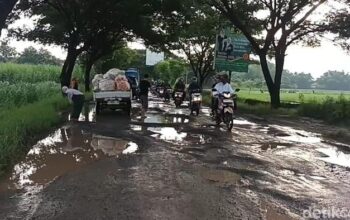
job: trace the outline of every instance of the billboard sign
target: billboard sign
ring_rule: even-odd
[[[248,72],[249,60],[250,62],[251,45],[244,35],[236,34],[233,29],[228,28],[220,31],[220,32],[217,36],[216,40],[215,59],[215,69],[218,71],[225,71],[244,72]]]
[[[165,57],[164,53],[162,52],[160,53],[154,52],[149,49],[147,49],[146,52],[146,66],[154,66],[160,62],[164,61]]]

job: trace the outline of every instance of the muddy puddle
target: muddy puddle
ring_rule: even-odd
[[[338,149],[334,147],[330,148],[319,148],[316,150],[322,154],[322,156],[317,159],[319,159],[325,162],[330,164],[337,165],[344,167],[350,168],[350,154],[347,154]]]
[[[171,127],[146,127],[147,131],[151,133],[151,137],[155,138],[155,139],[164,141],[172,144],[184,146],[199,145],[199,146],[205,144],[210,143],[212,142],[212,138],[206,135],[202,134],[190,133],[182,131],[181,130],[183,129]],[[138,129],[135,126],[134,129]]]
[[[149,113],[145,115],[147,116],[143,118],[140,116],[138,116],[131,121],[137,123],[150,124],[160,124],[158,125],[165,124],[188,124],[190,121],[189,117],[185,115],[179,114],[149,114]]]
[[[138,149],[137,144],[127,140],[102,136],[89,133],[75,127],[65,127],[58,130],[48,137],[38,142],[28,153],[25,159],[20,163],[14,166],[11,176],[8,179],[7,184],[1,185],[2,189],[0,191],[24,189],[29,188],[32,186],[44,186],[57,178],[67,173],[102,159],[109,157],[118,157],[119,155],[135,153]]]
[[[96,112],[95,105],[93,104],[86,104],[83,108],[82,112],[79,117],[78,121],[81,122],[96,122]],[[71,121],[71,114],[68,114],[68,121]]]

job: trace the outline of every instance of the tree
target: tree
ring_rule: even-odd
[[[59,59],[53,56],[50,52],[45,49],[42,49],[42,48],[38,50],[33,47],[28,47],[22,52],[16,60],[17,63],[29,64],[33,64],[56,65],[61,65],[62,61]]]
[[[204,4],[194,6],[192,0],[188,1],[184,0],[181,11],[170,18],[161,18],[161,24],[166,23],[168,24],[161,26],[167,34],[173,37],[165,43],[166,49],[172,51],[176,51],[184,54],[191,68],[193,73],[198,78],[200,86],[202,86],[204,82],[213,72],[213,66],[215,47],[216,34],[220,24],[220,17],[206,5]]]
[[[136,68],[140,70],[142,72],[144,72],[146,68],[145,60],[146,52],[145,50],[135,50],[128,48],[125,44],[123,47],[115,49],[113,53],[103,57],[95,64],[96,71],[100,73],[104,73],[110,69],[113,68],[125,69],[132,68]]]
[[[255,53],[259,56],[262,70],[271,98],[271,105],[276,108],[280,106],[280,92],[282,76],[287,48],[293,44],[301,41],[305,41],[310,45],[317,45],[320,36],[330,28],[325,25],[326,21],[322,19],[314,20],[310,18],[320,6],[325,4],[327,0],[234,0],[209,0],[209,4],[211,5],[230,21],[233,25],[241,31],[250,42]],[[273,56],[276,64],[274,78],[268,67],[268,58]]]
[[[350,52],[350,12],[350,3],[348,0],[347,3],[347,8],[339,10],[332,11],[332,12],[328,14],[328,18],[330,21],[329,23],[330,29],[333,33],[337,35],[337,37],[335,40],[335,42],[339,43],[344,49]]]
[[[157,64],[155,67],[154,73],[153,77],[168,82],[172,85],[174,84],[177,79],[185,74],[187,69],[186,67],[186,63],[182,62],[184,61],[171,59],[170,60],[166,60]]]
[[[6,20],[13,9],[18,0],[0,0],[0,35],[1,37],[1,32],[2,30],[5,26]]]
[[[320,77],[320,78],[316,80],[317,87],[320,89],[335,90],[337,90],[350,91],[350,75],[345,73],[346,72],[333,71],[329,71],[325,73]]]
[[[21,30],[14,33],[30,40],[38,41],[45,44],[54,44],[62,46],[67,49],[67,56],[62,69],[61,78],[62,85],[68,85],[72,74],[77,57],[85,51],[87,55],[86,64],[86,75],[88,74],[91,64],[104,55],[110,52],[115,42],[124,38],[123,35],[127,35],[131,34],[145,38],[145,43],[158,41],[158,36],[163,36],[153,25],[152,15],[156,14],[164,9],[172,11],[166,6],[172,1],[168,0],[161,1],[156,0],[151,1],[133,0],[100,1],[98,0],[77,0],[73,1],[57,0],[22,0],[18,6],[16,11],[38,18],[34,29],[21,32]],[[169,7],[173,7],[171,3]]]
[[[0,47],[0,62],[6,62],[13,61],[15,58],[17,54],[16,49],[8,45],[8,42],[1,42]]]

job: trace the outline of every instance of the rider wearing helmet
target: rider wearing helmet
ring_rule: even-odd
[[[192,93],[197,93],[195,92],[201,93],[201,88],[199,84],[198,83],[197,77],[193,77],[191,82],[188,88],[188,90],[190,101],[191,102],[192,97]]]
[[[229,94],[234,95],[235,91],[232,87],[229,82],[230,82],[229,77],[227,74],[223,74],[220,78],[220,82],[215,86],[216,91],[219,93],[219,96],[223,95],[225,93],[231,93]],[[220,100],[219,98],[219,102],[216,103],[215,109],[219,109],[218,108],[220,105]]]
[[[173,97],[173,98],[175,97],[175,93],[178,92],[183,92],[183,98],[182,102],[185,99],[186,95],[186,86],[183,78],[181,77],[182,78],[178,78],[174,86]]]
[[[212,91],[213,93],[211,103],[212,115],[214,115],[214,111],[218,110],[217,109],[218,103],[218,99],[217,95],[213,94],[217,92],[215,88],[217,84],[221,82],[221,76],[222,75],[218,74],[216,76],[215,74],[214,80],[214,84],[212,86]]]
[[[227,74],[223,74],[220,78],[220,82],[216,84],[214,88],[218,91],[219,94],[224,94],[222,93],[228,92],[232,95],[234,94],[234,90],[230,84],[229,77]]]

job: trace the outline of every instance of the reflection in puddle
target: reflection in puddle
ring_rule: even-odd
[[[83,109],[82,112],[79,117],[78,121],[81,122],[96,122],[96,114],[95,107],[94,105],[90,105],[86,104]],[[71,121],[71,114],[69,114],[68,117],[68,121]]]
[[[187,116],[181,115],[158,115],[152,114],[154,115],[149,114],[151,115],[147,115],[147,116],[143,121],[144,123],[153,124],[185,124],[189,123],[189,119]]]
[[[234,122],[234,124],[239,125],[256,125],[256,124],[243,119],[235,119]]]
[[[275,129],[281,130],[287,133],[288,135],[283,136],[279,136],[279,138],[288,141],[300,143],[311,144],[321,143],[322,139],[320,138],[318,134],[305,131],[301,130],[294,129],[289,127],[278,126],[274,126]]]
[[[162,140],[167,141],[181,142],[187,137],[187,133],[181,132],[180,134],[175,128],[169,127],[161,127],[159,128],[148,128],[148,130],[154,133],[153,137],[158,138]]]
[[[321,160],[325,162],[341,166],[346,167],[350,167],[350,154],[346,154],[341,151],[340,151],[335,148],[320,148],[316,150],[321,153],[326,155],[326,157],[324,157],[318,158]]]
[[[22,189],[31,190],[35,186],[43,186],[49,183],[58,177],[88,164],[107,157],[133,153],[138,150],[137,144],[121,139],[107,137],[94,135],[85,132],[79,128],[71,127],[59,129],[47,138],[40,141],[29,151],[24,161],[14,166],[14,167],[10,181],[5,188],[10,189]]]
[[[130,154],[135,153],[138,149],[138,145],[136,143],[130,142],[129,144],[128,142],[127,148],[121,153],[124,154]]]
[[[121,154],[125,154],[124,151],[128,153],[132,153],[136,152],[138,148],[137,144],[121,139],[114,138],[94,135],[92,139],[91,145],[96,151],[101,150],[105,155],[112,156],[116,156]]]

